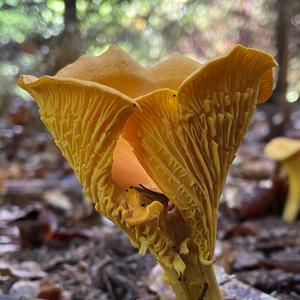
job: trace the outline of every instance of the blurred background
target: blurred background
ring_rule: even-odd
[[[293,102],[299,100],[300,88],[300,5],[298,0],[262,0],[230,1],[155,0],[151,1],[97,0],[90,1],[80,0],[56,0],[40,1],[0,0],[0,74],[1,86],[0,95],[2,111],[9,101],[23,92],[15,86],[15,79],[23,72],[37,75],[54,73],[83,54],[99,55],[108,48],[108,44],[117,44],[146,66],[155,64],[172,52],[187,55],[203,63],[225,52],[237,43],[267,51],[276,57],[280,65],[280,69],[274,102],[284,101]]]
[[[269,103],[259,106],[243,145],[231,169],[221,201],[219,230],[216,257],[218,265],[223,267],[227,273],[236,275],[239,280],[278,299],[300,300],[300,220],[288,224],[281,219],[282,210],[288,189],[287,177],[279,166],[263,155],[264,144],[277,136],[300,137],[300,0],[114,0],[0,0],[0,287],[0,293],[17,297],[22,294],[32,299],[116,299],[146,299],[152,300],[159,299],[159,291],[146,279],[155,263],[150,256],[140,258],[124,236],[114,226],[94,212],[91,202],[83,196],[79,184],[39,119],[37,108],[31,97],[17,86],[16,82],[20,74],[51,75],[83,54],[99,55],[112,44],[118,45],[145,66],[156,64],[170,54],[177,53],[188,56],[203,63],[222,54],[238,43],[273,54],[280,66],[276,71],[276,87]]]

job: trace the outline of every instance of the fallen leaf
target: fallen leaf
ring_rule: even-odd
[[[11,276],[23,279],[38,279],[46,277],[47,275],[41,268],[39,264],[33,261],[26,261],[19,264],[11,264],[4,262],[0,262],[0,274],[3,276]]]
[[[62,293],[61,289],[58,285],[51,282],[45,281],[40,283],[40,291],[38,295],[39,298],[49,300],[62,300]]]
[[[10,295],[17,296],[21,297],[24,296],[28,298],[33,300],[38,297],[39,291],[40,290],[39,283],[38,281],[33,281],[22,280],[15,282],[12,286],[9,292]]]
[[[53,189],[46,191],[43,195],[44,200],[45,198],[46,203],[55,208],[58,208],[65,212],[71,212],[73,208],[72,202],[71,202],[70,198],[65,195],[60,189]]]
[[[35,208],[30,211],[24,216],[14,221],[13,224],[18,226],[20,234],[21,242],[22,246],[26,248],[27,247],[39,247],[43,245],[46,241],[50,240],[56,230],[58,225],[58,221],[56,215],[51,211],[47,209],[43,208],[39,209]]]

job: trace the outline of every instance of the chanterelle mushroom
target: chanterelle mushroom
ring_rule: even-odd
[[[276,161],[281,162],[288,175],[289,189],[288,195],[284,209],[283,214],[283,219],[288,222],[291,222],[295,220],[299,211],[300,201],[300,140],[291,139],[291,138],[280,137],[274,139],[266,145],[265,150],[265,154],[270,158]]]
[[[62,70],[55,76],[45,76],[38,78],[29,75],[20,77],[19,85],[28,91],[37,101],[42,119],[54,138],[56,143],[69,162],[83,186],[86,194],[94,200],[96,209],[117,224],[126,232],[134,246],[139,248],[142,255],[148,248],[165,270],[166,278],[180,300],[222,299],[212,267],[216,234],[219,200],[229,167],[247,129],[257,103],[265,101],[271,94],[273,85],[272,68],[276,66],[274,59],[266,53],[241,46],[234,47],[229,53],[202,66],[190,59],[177,56],[148,69],[141,66],[115,45],[99,57],[85,56]]]

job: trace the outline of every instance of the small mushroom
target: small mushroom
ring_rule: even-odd
[[[293,222],[296,218],[299,211],[300,201],[300,140],[293,139],[284,137],[280,137],[274,139],[266,145],[265,150],[265,154],[270,158],[281,163],[286,171],[288,176],[288,180],[289,190],[288,195],[284,209],[283,214],[283,219],[288,222]]]

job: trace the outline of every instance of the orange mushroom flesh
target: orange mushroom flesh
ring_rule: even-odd
[[[283,137],[279,137],[274,139],[266,145],[265,150],[265,154],[270,158],[281,163],[287,174],[288,178],[288,182],[289,190],[284,209],[282,217],[285,221],[289,222],[293,222],[296,218],[299,212],[300,202],[300,140],[292,139]]]
[[[96,209],[121,227],[127,234],[133,245],[143,254],[148,250],[154,255],[165,271],[167,280],[180,300],[217,299],[222,299],[215,277],[212,264],[214,251],[219,200],[229,167],[247,129],[257,103],[265,101],[272,91],[273,84],[272,69],[276,64],[271,56],[263,52],[237,45],[229,54],[201,66],[190,59],[175,56],[156,66],[146,69],[115,46],[99,57],[85,57],[61,70],[55,77],[45,76],[38,78],[31,76],[22,76],[18,84],[28,91],[37,101],[42,119],[82,184],[86,193],[94,200]]]

